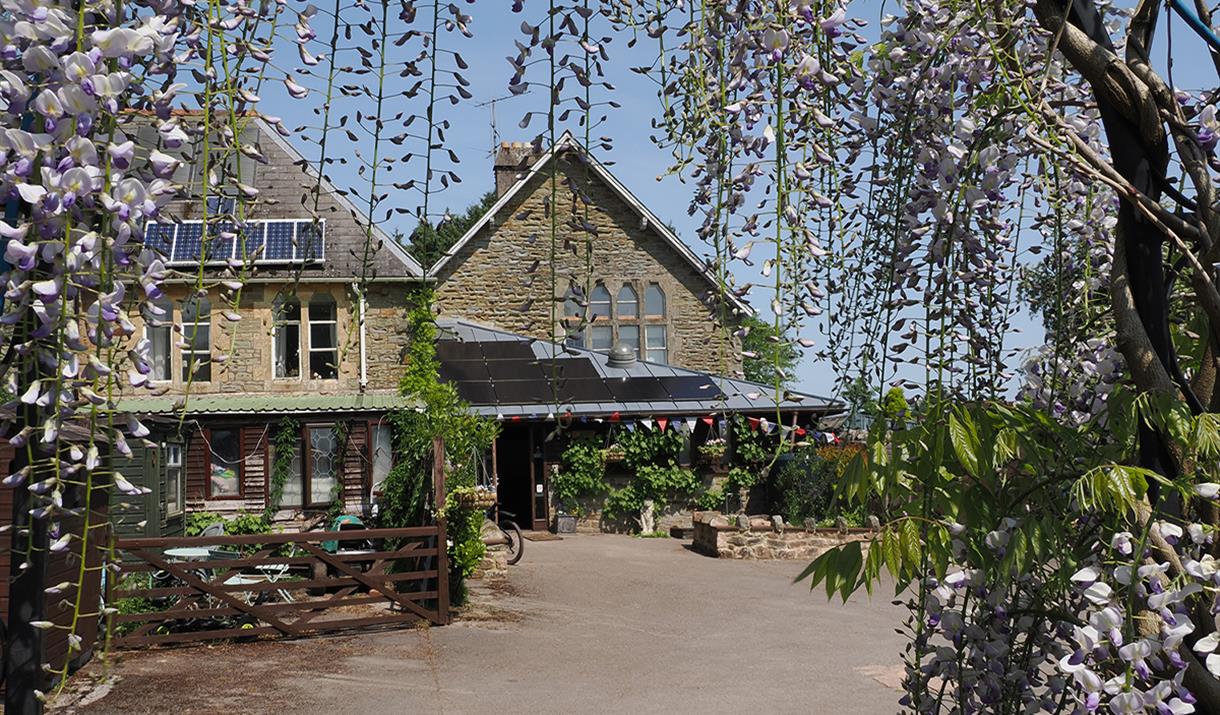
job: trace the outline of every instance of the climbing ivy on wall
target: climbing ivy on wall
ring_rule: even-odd
[[[568,512],[580,516],[584,510],[580,500],[607,491],[605,479],[605,463],[600,439],[589,437],[579,437],[569,441],[561,455],[561,467],[551,479],[550,484],[552,491],[560,506]]]
[[[382,484],[381,525],[388,527],[403,527],[421,524],[426,514],[429,482],[425,477],[431,471],[434,439],[438,437],[444,441],[446,469],[446,503],[437,507],[454,527],[449,555],[455,569],[451,583],[455,602],[464,598],[464,579],[482,556],[484,549],[478,528],[470,528],[471,524],[481,524],[480,509],[454,497],[456,489],[474,488],[483,456],[491,447],[499,429],[496,421],[473,414],[454,387],[440,381],[436,350],[437,328],[432,310],[432,291],[420,288],[412,296],[412,306],[407,319],[411,341],[405,370],[399,385],[400,393],[419,402],[418,409],[397,410],[389,416],[396,464]]]
[[[279,510],[282,500],[285,484],[292,474],[293,461],[301,445],[300,424],[295,420],[286,416],[278,422],[271,440],[274,451],[274,457],[271,467],[271,478],[270,491],[265,515],[268,520]]]

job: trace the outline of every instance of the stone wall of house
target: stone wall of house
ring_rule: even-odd
[[[852,541],[864,541],[871,537],[872,532],[864,529],[839,530],[798,527],[784,524],[781,517],[746,517],[744,522],[737,517],[722,515],[716,512],[700,512],[695,515],[693,547],[698,553],[721,558],[748,559],[791,559],[812,560],[830,548]]]
[[[561,334],[562,302],[554,302],[565,295],[572,283],[582,287],[600,279],[614,297],[625,283],[633,286],[642,304],[648,283],[658,283],[665,292],[669,363],[725,375],[740,367],[733,350],[707,302],[715,290],[695,268],[668,244],[652,226],[643,225],[640,216],[609,187],[597,180],[574,155],[564,154],[558,159],[556,240],[552,246],[549,206],[552,183],[544,170],[527,183],[470,242],[451,259],[437,277],[437,306],[441,317],[461,318],[546,340]],[[587,196],[588,221],[597,231],[592,235],[579,229],[585,220],[586,205],[574,196]],[[554,255],[554,280],[552,284],[552,251]]]
[[[297,286],[293,293],[302,305],[301,346],[301,377],[280,379],[274,376],[272,342],[274,307],[280,288],[274,285],[253,284],[243,287],[238,308],[241,320],[233,324],[222,317],[229,308],[217,291],[210,292],[213,366],[211,382],[191,382],[190,394],[342,394],[356,392],[360,387],[360,355],[358,313],[358,300],[350,283],[307,283]],[[365,340],[367,387],[368,391],[391,391],[397,388],[409,339],[405,318],[410,306],[407,288],[400,284],[373,284],[370,288],[366,303]],[[337,379],[314,379],[308,373],[308,308],[311,298],[320,294],[333,298],[337,306],[338,374]],[[167,385],[174,392],[184,391],[181,353],[176,347],[171,353],[171,379]],[[181,302],[188,294],[184,286],[167,286],[166,294],[174,303],[174,324],[181,324]],[[143,324],[139,316],[132,316],[139,335]]]

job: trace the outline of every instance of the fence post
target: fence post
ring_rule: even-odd
[[[433,443],[433,466],[432,471],[434,491],[434,502],[437,508],[437,601],[438,621],[443,624],[449,624],[449,570],[447,548],[446,522],[442,510],[446,502],[445,473],[445,447],[443,438],[435,437]]]

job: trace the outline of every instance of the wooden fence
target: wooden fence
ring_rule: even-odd
[[[427,620],[440,625],[449,621],[448,570],[443,522],[421,527],[245,535],[119,539],[114,545],[123,558],[109,576],[107,603],[121,611],[108,618],[114,645],[121,647],[264,635],[298,636],[329,631]],[[327,549],[323,542],[337,542],[338,548]],[[185,561],[184,553],[196,558]]]

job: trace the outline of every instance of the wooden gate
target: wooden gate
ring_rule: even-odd
[[[123,558],[109,575],[107,605],[118,610],[107,618],[113,644],[122,647],[262,635],[300,636],[321,632],[426,620],[439,625],[449,621],[448,576],[444,524],[419,527],[271,534],[117,539],[116,553]]]

